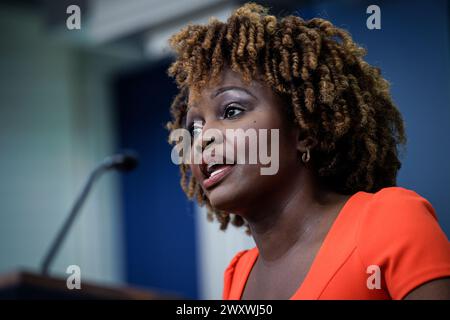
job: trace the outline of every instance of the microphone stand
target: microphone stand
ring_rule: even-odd
[[[105,166],[105,163],[102,163],[96,168],[91,173],[82,190],[71,209],[69,215],[65,221],[59,232],[54,240],[51,245],[50,249],[44,259],[41,267],[41,271],[43,275],[48,275],[50,266],[55,256],[63,242],[69,230],[81,208],[95,181],[106,171],[113,168],[109,166]]]

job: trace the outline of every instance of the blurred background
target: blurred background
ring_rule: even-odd
[[[53,0],[0,0],[0,275],[21,268],[37,271],[44,255],[90,171],[106,156],[122,149],[134,149],[140,154],[141,166],[127,175],[109,174],[98,182],[64,244],[52,268],[52,274],[64,276],[68,265],[80,265],[83,280],[109,285],[129,285],[175,293],[186,298],[216,299],[221,297],[223,271],[236,252],[255,245],[242,230],[232,228],[224,233],[219,231],[217,224],[208,223],[204,212],[186,199],[179,186],[178,166],[172,165],[165,124],[169,119],[169,107],[177,86],[165,75],[172,58],[167,46],[167,38],[188,22],[205,23],[212,15],[224,21],[243,1],[201,0]],[[368,49],[367,61],[379,67],[392,86],[392,95],[404,117],[408,136],[408,143],[398,181],[400,186],[415,190],[433,204],[445,232],[450,236],[450,130],[449,5],[447,1],[355,1],[256,1],[271,7],[275,15],[297,14],[305,18],[322,17],[349,31],[357,42]],[[381,30],[368,30],[366,8],[374,3],[381,8]],[[66,8],[74,3],[81,8],[81,29],[68,30]]]

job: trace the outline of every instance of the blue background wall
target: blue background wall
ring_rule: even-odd
[[[391,83],[392,95],[404,117],[408,138],[407,150],[403,157],[403,165],[398,178],[399,185],[416,191],[431,201],[436,210],[443,228],[450,236],[450,195],[449,191],[450,175],[450,125],[448,7],[446,0],[438,0],[433,2],[419,1],[320,1],[297,8],[303,18],[321,17],[331,20],[335,25],[349,30],[356,41],[368,49],[368,62],[381,68],[383,74]],[[163,127],[169,117],[168,108],[176,89],[165,74],[167,60],[149,67],[120,75],[115,84],[119,114],[120,146],[137,149],[142,157],[142,166],[138,175],[133,173],[123,179],[124,224],[126,239],[126,260],[127,279],[132,283],[176,291],[187,296],[195,298],[198,294],[197,285],[194,212],[191,204],[187,202],[178,185],[179,179],[177,168],[170,162],[170,148],[166,142],[167,134]],[[381,9],[381,30],[367,30],[366,25],[366,7],[377,3]]]
[[[176,87],[166,75],[165,71],[168,66],[168,60],[119,75],[114,85],[118,110],[119,142],[121,148],[130,148],[138,151],[141,161],[138,171],[123,176],[122,191],[124,221],[126,268],[126,278],[129,283],[170,291],[186,297],[197,298],[197,287],[195,235],[195,224],[192,203],[188,202],[179,185],[180,180],[178,167],[172,164],[170,157],[171,148],[167,142],[168,132],[164,126],[169,119],[169,108],[172,98],[176,92]]]

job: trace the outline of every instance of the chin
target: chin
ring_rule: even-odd
[[[216,210],[238,214],[246,211],[246,208],[253,207],[259,196],[259,188],[255,188],[255,186],[263,186],[262,182],[264,182],[259,174],[259,168],[246,166],[241,167],[219,184],[212,188],[206,192],[207,196],[212,207]]]
[[[208,191],[207,195],[210,203],[213,208],[217,210],[228,212],[232,212],[236,210],[237,205],[239,202],[239,196],[237,188],[232,185],[223,184],[225,185],[219,185],[212,189]]]

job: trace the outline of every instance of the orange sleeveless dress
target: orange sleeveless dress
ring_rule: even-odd
[[[415,288],[431,280],[450,276],[450,244],[445,234],[439,225],[433,208],[427,200],[413,191],[398,187],[388,187],[375,193],[357,192],[348,199],[335,220],[319,250],[303,282],[291,298],[292,299],[402,299]],[[225,271],[224,280],[223,299],[239,300],[241,297],[251,270],[258,256],[257,247],[237,253]]]

